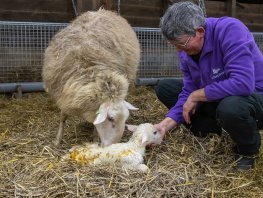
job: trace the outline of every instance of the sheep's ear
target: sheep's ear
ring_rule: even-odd
[[[128,108],[126,109],[133,110],[137,110],[139,109],[133,106],[133,105],[126,101],[124,101],[124,105]]]
[[[138,126],[136,125],[129,125],[127,124],[125,125],[128,130],[132,132],[135,132],[136,131]]]
[[[93,123],[95,125],[97,125],[105,121],[107,117],[108,111],[108,106],[107,108],[105,104],[101,104],[99,109],[96,113],[97,115]]]

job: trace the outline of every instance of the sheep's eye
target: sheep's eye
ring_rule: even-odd
[[[114,118],[112,117],[108,117],[108,119],[110,122],[114,122]]]
[[[157,131],[154,131],[153,134],[156,135],[157,133]]]

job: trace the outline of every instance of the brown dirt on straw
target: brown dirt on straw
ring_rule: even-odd
[[[133,197],[239,197],[263,197],[263,167],[262,152],[255,169],[247,172],[239,172],[234,169],[234,154],[231,150],[232,142],[225,133],[221,138],[215,135],[204,138],[197,138],[182,127],[169,133],[161,145],[151,149],[147,149],[145,161],[151,170],[147,174],[123,171],[117,167],[97,167],[82,165],[71,162],[61,162],[60,157],[66,153],[71,146],[92,140],[92,125],[84,125],[76,118],[70,118],[67,123],[61,147],[57,148],[51,143],[55,138],[59,123],[59,110],[45,93],[27,93],[19,100],[0,94],[0,197]],[[127,100],[141,109],[136,112],[132,112],[128,121],[131,125],[146,122],[156,123],[164,117],[166,110],[157,99],[151,87],[138,87],[131,89]],[[122,141],[127,140],[130,135],[127,131]]]

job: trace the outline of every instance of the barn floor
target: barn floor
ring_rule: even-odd
[[[55,105],[45,93],[29,93],[23,95],[22,99],[14,99],[7,95],[0,95],[0,197],[123,197],[213,197],[257,197],[263,197],[263,161],[262,150],[255,170],[240,172],[234,169],[234,154],[231,149],[232,143],[226,134],[220,137],[214,135],[206,138],[197,138],[191,135],[187,130],[180,128],[169,133],[163,143],[156,147],[147,149],[145,160],[151,171],[146,174],[122,170],[117,167],[96,167],[78,164],[71,162],[61,162],[60,157],[66,153],[71,146],[92,140],[92,126],[83,124],[75,117],[68,120],[62,145],[58,148],[54,146],[52,142],[55,138],[59,122],[59,112]],[[127,101],[138,107],[139,111],[131,113],[128,123],[137,124],[148,122],[156,123],[164,117],[166,110],[157,99],[151,87],[137,87],[131,89]],[[129,139],[130,133],[126,132],[123,141]]]

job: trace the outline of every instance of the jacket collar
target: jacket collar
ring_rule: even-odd
[[[203,56],[207,54],[208,53],[213,51],[213,34],[211,24],[207,18],[206,20],[205,35],[204,39],[204,43],[203,48],[201,54],[201,56]]]

